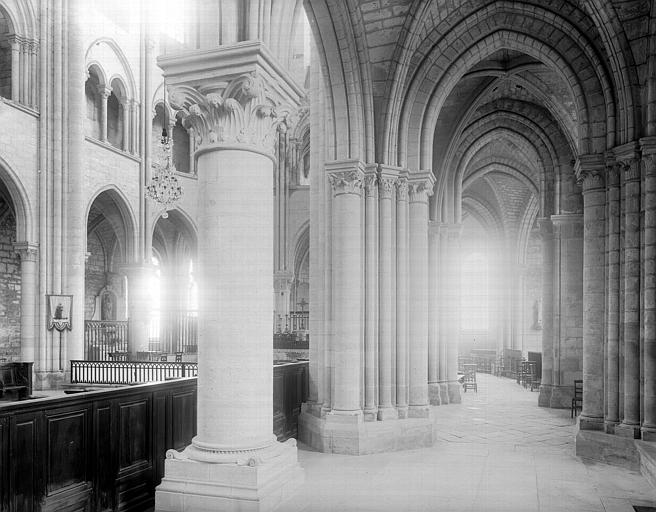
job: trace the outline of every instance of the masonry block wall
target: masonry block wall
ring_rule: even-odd
[[[11,211],[7,210],[8,205],[2,200],[0,209],[3,213],[0,222],[0,360],[16,361],[20,360],[20,307],[21,285],[20,260],[12,245],[15,240],[15,232],[16,228],[15,219]]]

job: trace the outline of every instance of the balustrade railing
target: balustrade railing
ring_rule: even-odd
[[[85,356],[87,360],[104,361],[111,360],[110,353],[128,351],[128,321],[104,321],[86,320],[84,337],[85,341]]]
[[[274,319],[274,334],[287,333],[296,333],[300,331],[305,331],[309,330],[309,312],[305,311],[293,311],[286,315],[277,315]]]
[[[135,361],[89,361],[71,360],[71,383],[92,384],[130,384],[163,381],[176,378],[197,376],[198,367],[196,362],[157,362]]]

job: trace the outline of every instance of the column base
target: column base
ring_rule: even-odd
[[[408,418],[430,418],[430,405],[410,405],[408,409]]]
[[[640,439],[641,433],[640,424],[628,424],[623,422],[615,426],[615,430],[614,434],[617,436],[623,437],[631,439]]]
[[[574,396],[574,386],[562,386],[552,385],[552,391],[551,398],[549,407],[554,408],[562,408],[567,409],[571,408],[572,403],[572,399]]]
[[[376,421],[377,419],[377,409],[365,409],[363,413],[365,422],[366,421]]]
[[[434,405],[437,406],[442,405],[441,389],[439,383],[428,383],[428,391],[429,401],[430,405]]]
[[[299,440],[317,450],[326,453],[332,453],[352,455],[360,455],[433,446],[434,438],[432,417],[420,418],[400,419],[396,421],[387,421],[365,422],[362,415],[347,416],[333,413],[329,413],[324,417],[319,417],[303,412],[299,416]],[[378,411],[386,415],[389,408],[383,408]]]
[[[64,372],[54,371],[50,372],[46,371],[36,371],[34,374],[33,389],[40,391],[61,389],[62,385],[70,383],[70,372]]]
[[[448,382],[448,391],[449,403],[461,403],[461,392],[462,388],[461,384],[456,381],[452,382]]]
[[[619,423],[620,422],[616,421],[605,420],[604,425],[604,432],[608,434],[615,434],[615,430],[616,428]]]
[[[546,385],[542,384],[539,389],[538,404],[539,407],[551,407],[551,402],[553,389],[553,385]]]
[[[608,434],[598,431],[589,431],[579,430],[576,436],[576,448],[575,452],[577,456],[586,459],[622,467],[636,471],[640,471],[640,460],[636,445],[634,440]]]
[[[408,417],[408,406],[406,405],[404,406],[397,406],[397,410],[398,418],[401,419],[407,419]]]
[[[579,417],[579,426],[580,430],[600,431],[604,431],[604,422],[603,418],[599,417],[594,417],[584,416],[582,413]]]
[[[446,382],[441,382],[439,383],[440,389],[440,393],[441,403],[444,405],[449,404],[449,400],[448,383]]]
[[[249,459],[248,465],[201,462],[187,458],[173,450],[168,450],[165,462],[165,475],[155,493],[155,512],[208,512],[218,510],[236,510],[250,512],[258,512],[273,511],[294,494],[304,481],[303,469],[298,465],[296,444],[295,440],[290,440],[276,448],[277,456],[264,460]]]
[[[398,414],[395,408],[391,406],[383,407],[378,409],[378,421],[394,420],[398,419]]]
[[[650,442],[656,441],[656,425],[650,425],[643,423],[641,428],[642,440],[645,441],[652,441]]]

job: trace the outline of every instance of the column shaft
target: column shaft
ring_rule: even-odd
[[[650,151],[644,158],[646,172],[645,177],[644,260],[644,268],[645,274],[644,285],[644,353],[643,357],[644,373],[644,416],[642,428],[642,438],[646,441],[656,441],[656,435],[656,140],[653,140]],[[643,143],[643,153],[646,151]]]
[[[396,405],[400,419],[407,417],[408,405],[408,286],[408,185],[407,178],[400,178],[397,184],[396,247],[396,386]]]
[[[619,333],[620,317],[619,305],[620,289],[620,200],[619,169],[618,165],[612,165],[607,168],[607,234],[608,238],[607,247],[607,270],[606,355],[606,410],[605,423],[607,432],[614,432],[614,428],[619,422],[619,347],[620,337]]]
[[[198,382],[197,434],[192,443],[200,449],[223,449],[235,450],[264,447],[272,442],[272,353],[270,313],[272,309],[273,225],[271,213],[273,206],[273,161],[264,155],[244,150],[215,150],[201,153],[198,158],[199,174],[199,212],[198,260],[199,312],[198,353],[199,357]]]
[[[333,352],[334,368],[332,413],[360,415],[362,407],[361,402],[362,377],[361,372],[362,328],[362,250],[361,199],[363,172],[359,170],[334,172],[329,175],[334,192],[333,209],[333,239],[332,243],[334,324]]]
[[[623,431],[625,427],[631,437],[639,436],[640,412],[640,309],[640,172],[637,159],[633,159],[624,166],[625,182],[624,201],[625,205],[624,256],[624,308],[623,312],[624,346],[624,416],[621,429],[616,429],[617,434]]]
[[[17,103],[19,102],[20,72],[20,40],[17,36],[13,36],[9,41],[11,48],[11,99]]]
[[[449,264],[448,259],[448,229],[446,224],[441,224],[439,235],[440,239],[439,246],[439,272],[438,283],[440,283],[439,290],[439,310],[438,314],[439,346],[439,365],[440,399],[443,404],[449,404],[448,382],[449,378],[449,353],[448,349],[449,331],[449,312],[447,311],[449,298],[448,293],[448,268]]]
[[[100,140],[103,142],[107,142],[107,103],[108,99],[111,94],[111,90],[102,85],[99,87],[100,97]]]
[[[365,315],[365,419],[375,420],[377,416],[378,372],[378,258],[378,179],[374,165],[372,169],[368,169],[365,181]]]
[[[605,195],[604,178],[601,170],[598,168],[582,171],[582,179],[584,206],[584,254],[583,277],[583,302],[585,306],[583,312],[583,408],[580,420],[580,428],[586,430],[603,430],[603,339],[605,272],[604,266],[605,238]]]
[[[439,263],[439,225],[435,222],[431,222],[429,226],[429,248],[428,271],[429,279],[428,283],[429,289],[428,324],[429,329],[428,334],[428,366],[429,400],[432,405],[441,405],[441,397],[439,387],[439,366],[440,356],[439,352],[440,348],[439,339]]]
[[[542,251],[542,332],[542,369],[540,393],[537,403],[541,406],[550,406],[553,382],[554,354],[554,283],[554,247],[553,226],[550,219],[545,218],[539,220],[540,224]]]
[[[458,359],[460,324],[460,242],[461,224],[455,224],[448,227],[448,258],[447,279],[446,283],[447,291],[447,315],[448,327],[446,343],[447,347],[447,372],[449,403],[461,403],[460,386],[457,380]]]
[[[38,247],[35,245],[23,242],[14,244],[15,250],[19,253],[21,262],[21,284],[20,317],[21,333],[20,337],[21,343],[21,361],[28,362],[35,362],[36,338],[35,334],[37,325],[36,304],[36,299],[38,295],[37,286],[37,269]]]
[[[410,182],[409,207],[409,361],[409,417],[428,417],[429,413],[428,388],[428,305],[429,301],[428,290],[429,253],[428,240],[428,222],[429,218],[428,203],[428,198],[432,193],[432,175],[417,177],[412,177]]]
[[[395,313],[395,308],[392,291],[393,266],[392,261],[393,242],[392,237],[392,198],[394,193],[396,177],[382,174],[379,181],[379,259],[379,389],[378,419],[382,420],[396,418],[397,414],[392,401],[392,344],[395,337],[392,329],[393,325],[392,320]]]

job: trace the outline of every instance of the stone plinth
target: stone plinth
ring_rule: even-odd
[[[250,512],[261,512],[274,510],[295,492],[304,483],[304,473],[297,463],[296,444],[293,439],[279,446],[279,452],[273,459],[261,461],[247,460],[245,464],[215,464],[180,458],[178,454],[169,452],[165,464],[165,476],[157,490],[155,508],[156,512],[190,511],[197,512],[224,510]]]
[[[324,453],[331,453],[353,455],[362,455],[374,453],[429,447],[434,444],[433,421],[432,414],[425,418],[410,418],[386,421],[365,422],[362,415],[354,415],[348,416],[329,413],[322,417],[317,417],[304,409],[299,418],[299,440],[304,443]]]

